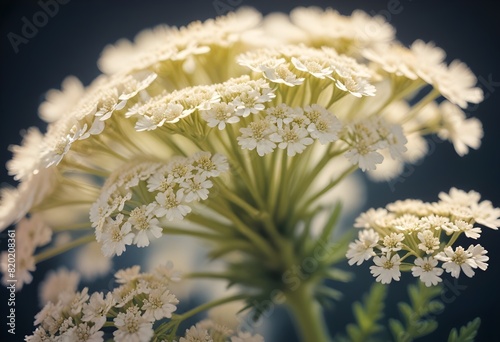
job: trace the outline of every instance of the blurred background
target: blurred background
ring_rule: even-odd
[[[96,62],[103,48],[121,38],[132,39],[139,31],[162,23],[177,26],[185,25],[194,20],[203,20],[222,14],[217,4],[224,3],[230,7],[253,6],[264,14],[276,11],[288,12],[296,6],[310,6],[331,7],[344,14],[349,14],[355,9],[361,9],[371,14],[382,14],[397,29],[397,39],[408,45],[417,39],[433,41],[447,52],[447,61],[458,59],[466,62],[479,79],[479,85],[486,95],[482,104],[467,111],[467,115],[477,117],[482,121],[485,133],[481,148],[460,159],[450,143],[434,144],[435,149],[419,164],[407,171],[401,182],[390,184],[366,181],[367,190],[364,208],[383,206],[388,202],[406,198],[417,198],[427,201],[435,201],[440,191],[447,191],[453,186],[466,190],[474,189],[496,206],[500,207],[500,134],[496,130],[500,128],[499,110],[500,106],[500,15],[494,2],[482,1],[367,0],[335,1],[306,0],[290,1],[283,0],[161,1],[146,0],[134,1],[60,0],[59,12],[51,17],[24,43],[18,45],[16,50],[8,39],[9,33],[21,34],[24,18],[31,18],[42,9],[37,1],[4,1],[0,5],[0,163],[0,183],[14,184],[3,165],[11,156],[7,146],[21,143],[20,131],[34,125],[45,127],[37,115],[37,108],[48,89],[59,88],[62,80],[69,75],[75,75],[87,86],[99,73]],[[489,251],[490,265],[486,273],[479,271],[473,279],[460,278],[457,283],[449,285],[442,297],[450,299],[444,311],[438,315],[439,329],[433,338],[425,338],[426,341],[445,341],[451,328],[463,325],[477,316],[481,316],[482,324],[477,341],[493,341],[498,334],[497,325],[500,318],[500,292],[497,285],[500,272],[500,233],[486,228],[479,242]],[[1,324],[0,329],[0,341],[20,341],[33,330],[33,317],[39,310],[37,296],[37,283],[53,265],[48,261],[37,266],[34,283],[26,286],[17,297],[17,322],[15,338],[6,334],[5,318],[6,314],[7,292],[3,287],[0,291]],[[367,267],[356,268],[356,280],[340,289],[345,293],[344,299],[327,313],[327,321],[332,331],[338,331],[352,320],[350,303],[360,298],[372,281]],[[404,283],[391,284],[387,317],[398,317],[396,302],[406,298]],[[274,341],[295,341],[295,336],[286,337],[288,319],[286,316],[272,324],[270,330],[276,332]],[[0,241],[0,250],[7,249],[4,237]],[[388,10],[396,4],[399,10],[391,14]]]

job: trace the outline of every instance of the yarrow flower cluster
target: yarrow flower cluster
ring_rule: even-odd
[[[156,269],[151,273],[141,273],[138,266],[119,271],[115,275],[115,281],[120,285],[111,292],[95,292],[90,295],[86,287],[81,291],[76,291],[71,288],[58,294],[55,301],[49,301],[35,317],[35,325],[38,326],[32,335],[26,337],[26,341],[62,340],[100,342],[110,333],[107,329],[108,325],[114,328],[112,335],[115,340],[125,341],[149,342],[154,335],[155,331],[153,325],[161,320],[170,319],[177,308],[178,301],[175,295],[170,292],[169,286],[172,282],[179,281],[179,276],[172,268],[170,263]],[[43,291],[53,283],[47,283],[42,286]]]
[[[329,269],[339,259],[325,258],[293,292],[285,282],[275,282],[304,260],[310,260],[317,247],[327,240],[327,250],[337,251],[342,245],[330,240],[339,215],[333,204],[338,197],[333,190],[359,168],[376,181],[388,181],[400,176],[406,163],[418,163],[429,151],[425,137],[432,134],[451,142],[460,157],[480,147],[483,134],[481,122],[464,114],[467,106],[484,100],[475,76],[462,61],[445,62],[445,52],[433,43],[417,40],[408,48],[395,39],[395,30],[384,18],[357,11],[346,17],[331,9],[297,8],[288,15],[274,14],[264,17],[255,10],[243,7],[232,14],[179,28],[162,26],[139,33],[133,41],[121,40],[104,48],[98,64],[103,73],[87,86],[71,75],[62,82],[61,89],[48,91],[38,113],[47,124],[46,131],[33,127],[26,130],[20,145],[10,146],[13,156],[6,168],[18,186],[0,188],[0,231],[15,224],[18,238],[16,264],[17,289],[31,282],[36,263],[79,246],[76,265],[84,279],[108,273],[113,257],[122,255],[129,246],[146,247],[174,233],[210,242],[209,258],[225,260],[226,271],[194,273],[193,277],[224,279],[246,291],[240,295],[251,306],[280,292],[296,314],[298,305],[339,298],[336,292],[324,286],[322,279],[347,280]],[[373,259],[371,270],[377,281],[385,283],[400,279],[401,271],[410,271],[428,286],[439,284],[443,273],[472,276],[477,269],[486,270],[488,257],[482,245],[456,246],[459,236],[478,240],[483,226],[495,229],[500,225],[499,212],[490,201],[481,201],[478,193],[453,189],[434,204],[413,200],[395,202],[384,209],[370,210],[357,218],[358,239],[349,245],[347,256],[351,265]],[[143,341],[152,338],[177,338],[178,323],[174,319],[164,327],[153,322],[173,317],[178,299],[168,291],[169,276],[153,273],[140,274],[137,267],[115,273],[119,287],[111,293],[89,295],[86,289],[76,293],[76,276],[69,271],[51,276],[49,283],[65,282],[72,286],[58,293],[42,290],[41,303],[48,303],[37,317],[38,329],[28,340],[59,339],[101,341],[107,328],[113,327],[116,340]],[[262,341],[260,337],[204,321],[188,329],[179,341]],[[317,328],[302,332],[311,340],[329,340]],[[2,252],[1,265],[4,284],[10,271],[8,255]],[[320,315],[301,325],[321,321]]]
[[[102,251],[105,256],[121,255],[125,250],[127,245],[135,244],[139,247],[145,247],[149,245],[151,239],[162,237],[162,225],[161,220],[168,222],[183,220],[186,215],[190,213],[194,202],[206,200],[213,185],[211,178],[217,177],[228,170],[227,158],[219,154],[212,155],[208,152],[197,152],[191,158],[181,157],[176,157],[166,164],[151,162],[134,163],[130,165],[126,165],[110,176],[104,185],[100,196],[90,209],[90,220],[96,231],[96,238],[102,245]]]
[[[374,265],[369,268],[377,281],[385,284],[400,280],[401,271],[411,271],[413,276],[418,278],[428,286],[436,285],[442,281],[441,275],[445,271],[457,279],[462,272],[470,278],[475,274],[474,269],[487,270],[489,258],[485,249],[479,244],[471,244],[467,247],[456,246],[457,239],[462,235],[469,239],[478,240],[482,231],[477,224],[496,230],[500,225],[500,208],[493,208],[491,201],[480,201],[480,195],[474,191],[467,192],[453,188],[447,193],[439,193],[439,202],[427,203],[417,200],[398,201],[387,205],[386,208],[371,209],[359,216],[356,220],[355,227],[361,228],[357,239],[349,245],[349,249],[346,255],[349,260],[349,265],[360,265],[364,262],[373,258]]]

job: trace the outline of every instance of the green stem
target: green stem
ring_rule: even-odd
[[[92,235],[87,235],[74,240],[66,244],[45,250],[42,252],[34,256],[35,260],[35,264],[60,254],[81,245],[95,241],[95,237],[92,233]]]
[[[330,340],[320,304],[314,298],[313,288],[311,283],[303,283],[299,288],[286,294],[288,307],[292,316],[301,335],[301,341],[306,342],[326,342]]]
[[[240,300],[244,300],[248,295],[238,294],[240,295],[236,295],[220,299],[207,303],[201,305],[180,315],[177,315],[172,318],[172,320],[178,320],[183,321],[199,313],[218,306],[228,303]]]

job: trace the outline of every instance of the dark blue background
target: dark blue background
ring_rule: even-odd
[[[23,16],[30,18],[41,9],[35,1],[3,1],[0,6],[0,160],[3,165],[10,157],[7,148],[12,143],[20,143],[20,130],[43,123],[37,118],[37,108],[48,88],[59,88],[64,77],[73,73],[86,85],[99,74],[96,62],[103,47],[123,37],[132,38],[140,30],[163,23],[180,26],[198,19],[202,20],[218,15],[211,1],[120,1],[72,0],[59,8],[59,12],[28,43],[19,46],[19,53],[15,53],[7,38],[9,32],[20,34]],[[499,51],[500,16],[493,1],[448,1],[400,0],[401,12],[388,19],[397,28],[397,36],[404,44],[411,44],[415,39],[432,40],[447,52],[449,61],[456,58],[465,61],[479,78],[500,82]],[[412,197],[431,201],[436,199],[438,192],[454,186],[468,190],[474,189],[500,207],[499,177],[500,173],[499,160],[500,135],[499,128],[500,87],[481,84],[487,98],[477,109],[469,114],[477,117],[483,122],[485,134],[482,147],[463,158],[458,157],[449,143],[437,144],[435,151],[406,178],[392,189],[385,183],[379,184],[369,183],[368,206],[382,206],[389,201]],[[487,272],[480,272],[472,279],[460,278],[459,284],[466,286],[438,317],[440,327],[437,337],[425,341],[443,341],[452,327],[462,325],[476,316],[481,316],[483,322],[478,341],[493,341],[499,318],[500,292],[496,283],[500,272],[500,233],[486,229],[480,241],[490,253],[490,266]],[[357,7],[373,14],[386,10],[390,1],[291,1],[233,0],[228,2],[255,7],[265,14],[274,11],[288,12],[295,6],[317,5],[323,7],[332,7],[348,15]],[[328,316],[328,323],[336,332],[351,318],[349,303],[360,297],[372,281],[366,269],[360,270],[358,278],[346,288],[346,298]],[[12,341],[22,340],[24,335],[32,331],[33,316],[38,310],[35,284],[30,284],[18,296],[17,335]],[[396,316],[395,301],[404,297],[401,292],[404,287],[392,284],[389,316]],[[5,313],[7,293],[3,287],[0,291],[1,324],[0,336],[6,336]],[[42,278],[45,271],[51,268],[50,261],[39,265],[35,277]],[[13,183],[2,164],[0,171],[0,182]],[[283,337],[283,341],[294,341],[293,337]],[[1,249],[6,249],[5,240],[1,240]],[[286,331],[285,326],[276,326],[278,330]]]

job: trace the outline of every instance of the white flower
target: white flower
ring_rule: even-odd
[[[265,107],[263,103],[269,101],[268,96],[262,96],[258,90],[251,90],[242,93],[235,98],[232,102],[236,109],[237,114],[242,117],[247,117],[251,114],[256,114],[265,109]]]
[[[395,252],[401,250],[402,246],[402,243],[404,239],[404,234],[400,233],[391,233],[390,235],[386,235],[383,239],[383,248],[381,248],[381,251],[387,254],[391,252]]]
[[[441,252],[436,255],[435,258],[443,262],[443,267],[446,272],[451,273],[452,277],[458,278],[461,270],[470,278],[475,274],[472,268],[477,268],[477,265],[472,257],[472,253],[468,250],[464,250],[464,248],[460,246],[456,247],[455,251],[453,251],[452,247],[448,246]]]
[[[483,134],[482,123],[476,118],[472,118],[466,119],[465,113],[457,106],[444,100],[439,106],[442,120],[442,127],[438,132],[439,137],[444,140],[448,140],[453,143],[455,150],[459,156],[463,156],[467,154],[470,148],[477,149],[480,147]]]
[[[388,148],[391,156],[395,159],[403,159],[403,155],[407,152],[406,144],[408,141],[403,131],[402,126],[393,124],[387,127],[389,130],[389,134],[385,138],[388,144]]]
[[[115,301],[116,302],[114,306],[118,307],[119,308],[123,307],[129,304],[134,297],[139,294],[139,293],[136,287],[131,284],[124,284],[114,289],[112,293]]]
[[[481,196],[478,192],[474,191],[465,192],[465,191],[452,187],[448,193],[440,192],[438,196],[442,202],[453,205],[462,206],[469,206],[475,204],[479,202]]]
[[[161,169],[152,175],[147,179],[147,187],[149,192],[159,191],[164,193],[168,189],[173,189],[175,182],[174,184],[175,179],[173,175],[169,174],[165,175],[164,173],[165,169]]]
[[[190,327],[191,328],[187,329],[185,335],[179,339],[179,342],[212,342],[213,340],[208,331],[198,325]]]
[[[259,121],[252,121],[247,127],[239,128],[242,135],[237,138],[239,144],[243,149],[247,149],[252,150],[256,149],[259,156],[263,156],[266,154],[273,152],[277,145],[270,139],[271,134],[273,134],[276,130],[276,126],[266,120],[261,120]]]
[[[370,270],[371,274],[375,277],[377,282],[381,282],[383,284],[389,284],[393,280],[399,281],[401,274],[399,267],[401,263],[399,255],[395,253],[391,258],[389,253],[389,256],[384,255],[380,257],[376,255],[373,259],[375,266],[370,266]]]
[[[104,256],[101,250],[100,245],[96,242],[91,242],[81,248],[78,252],[76,256],[76,260],[75,267],[85,280],[92,280],[97,277],[106,275],[112,267],[113,263],[111,258]]]
[[[88,293],[88,289],[86,286],[82,291],[78,292],[71,293],[67,292],[60,293],[58,305],[61,304],[68,309],[71,315],[78,315],[82,311],[83,307],[89,299]]]
[[[276,66],[277,67],[262,66],[262,70],[265,77],[271,81],[277,83],[281,83],[291,87],[298,85],[300,85],[304,82],[304,78],[298,78],[296,74],[293,73],[290,69],[290,63],[283,63]]]
[[[141,309],[145,311],[143,316],[144,318],[152,321],[157,320],[164,318],[171,318],[173,313],[177,308],[176,306],[179,302],[175,296],[168,290],[159,288],[153,290],[148,294],[147,298],[143,300],[143,304]]]
[[[425,230],[417,233],[417,236],[420,241],[419,245],[418,243],[418,248],[423,251],[427,254],[433,254],[435,250],[439,249],[440,243],[440,242],[439,238],[434,236],[434,232],[430,230]]]
[[[192,157],[194,169],[198,171],[198,174],[202,177],[210,178],[211,177],[218,177],[222,173],[229,171],[229,165],[226,157],[219,153],[212,155],[208,152],[201,152],[203,151],[195,153]]]
[[[114,339],[118,341],[135,342],[149,342],[154,334],[152,323],[142,316],[138,307],[136,306],[130,306],[126,312],[120,312],[114,320],[114,324],[118,329],[113,332]]]
[[[487,269],[488,265],[486,262],[489,260],[489,257],[485,255],[489,252],[480,245],[479,244],[477,245],[470,245],[468,249],[467,248],[467,252],[471,254],[473,260],[479,269],[483,270],[483,271]]]
[[[377,152],[375,146],[368,146],[362,142],[352,147],[343,155],[354,165],[358,164],[362,171],[371,170],[376,170],[376,165],[382,163],[384,158],[379,152]]]
[[[211,109],[205,111],[201,111],[201,116],[207,123],[208,127],[216,127],[220,130],[224,130],[227,124],[232,124],[236,123],[240,121],[240,117],[236,115],[236,110],[233,104],[229,104],[222,102],[216,103],[211,106]]]
[[[500,226],[500,208],[495,208],[490,201],[483,201],[478,204],[473,202],[471,205],[472,216],[476,222],[492,229],[498,229]]]
[[[408,150],[404,152],[403,156],[404,161],[414,164],[420,160],[428,153],[429,149],[426,139],[416,132],[414,133],[410,133],[406,135],[408,141],[406,145],[407,149]]]
[[[63,293],[73,293],[77,290],[80,277],[78,273],[73,271],[69,271],[65,268],[61,268],[56,271],[50,271],[46,276],[42,284],[40,284],[39,291],[39,298],[41,305],[46,305],[48,302],[57,303],[59,295]]]
[[[330,66],[324,65],[326,63],[321,63],[322,61],[318,59],[318,60],[311,59],[307,58],[300,58],[292,57],[291,60],[292,64],[299,70],[308,73],[317,78],[322,79],[332,74],[333,70]]]
[[[160,224],[159,220],[155,218],[153,212],[156,208],[154,204],[149,204],[148,206],[144,205],[135,208],[131,211],[130,216],[127,222],[130,223],[136,232],[134,242],[138,247],[143,247],[148,246],[152,237],[157,238],[161,238],[163,229],[158,225]]]
[[[183,193],[180,189],[175,193],[170,188],[166,192],[162,192],[157,194],[155,198],[159,206],[155,208],[154,213],[157,217],[161,217],[166,216],[168,221],[181,220],[189,213],[191,212],[191,207],[183,204],[182,205],[184,197]]]
[[[155,267],[153,272],[160,280],[163,284],[169,284],[173,282],[178,282],[181,280],[181,276],[180,272],[174,269],[174,264],[170,261],[167,262],[163,264],[161,264],[156,267]]]
[[[366,79],[357,77],[345,77],[344,80],[336,79],[335,85],[340,89],[344,91],[348,92],[352,95],[359,98],[363,96],[375,96],[376,90],[375,86],[369,83]]]
[[[290,124],[291,125],[286,125],[275,133],[271,134],[269,138],[272,142],[277,143],[279,148],[287,150],[287,155],[291,157],[301,153],[305,150],[306,146],[310,145],[314,142],[312,138],[309,137],[309,132],[304,128],[294,123]]]
[[[22,146],[14,145],[9,146],[9,150],[13,153],[13,158],[6,163],[8,174],[12,176],[16,180],[26,180],[34,174],[38,173],[40,169],[44,167],[40,156],[43,152],[43,134],[35,127],[30,127],[23,135]]]
[[[98,325],[103,325],[106,320],[106,316],[108,312],[113,306],[116,302],[111,292],[106,293],[106,297],[102,292],[96,292],[91,295],[88,303],[84,304],[82,312],[83,314],[82,320],[86,322],[91,321]]]
[[[356,218],[355,222],[354,227],[359,228],[370,228],[378,226],[382,223],[383,224],[390,216],[386,209],[380,208],[375,209],[371,207],[369,210],[363,213],[358,217]]]
[[[36,266],[35,259],[33,255],[34,251],[34,246],[30,245],[29,243],[21,242],[23,240],[17,240],[15,256],[16,256],[15,267],[16,291],[20,291],[24,284],[30,284],[33,279],[31,272],[35,272]],[[2,279],[2,283],[7,286],[9,284],[8,280],[12,278],[9,277],[10,272],[8,272],[11,263],[9,261],[10,257],[8,251],[3,251],[0,255],[0,270],[3,275]]]
[[[447,54],[440,48],[435,46],[433,42],[426,43],[421,40],[417,40],[411,44],[410,49],[415,59],[414,58],[415,67],[416,65],[415,71],[419,77],[421,77],[426,83],[432,84],[432,77],[438,72],[442,71],[442,64]]]
[[[402,215],[407,214],[411,214],[419,216],[425,216],[433,213],[430,211],[429,204],[417,199],[407,199],[405,200],[399,200],[395,202],[387,204],[386,208],[390,211],[394,213]]]
[[[379,239],[379,235],[373,229],[363,230],[358,233],[358,238],[356,241],[349,244],[349,248],[345,256],[349,259],[349,265],[354,265],[352,264],[360,265],[366,260],[368,260],[375,255],[373,248],[377,246]]]
[[[435,229],[437,230],[444,229],[448,229],[448,228],[451,224],[450,219],[447,217],[442,216],[433,214],[420,218],[423,224],[428,226],[430,230],[431,229]]]
[[[482,231],[479,227],[473,227],[473,225],[463,220],[459,219],[454,221],[452,225],[451,224],[452,229],[458,232],[464,232],[465,234],[468,238],[477,239],[479,238]]]
[[[420,219],[416,216],[411,214],[405,214],[401,216],[396,218],[389,223],[397,230],[411,232],[420,230],[422,226]]]
[[[27,336],[25,336],[25,341],[28,342],[37,342],[50,341],[51,336],[49,334],[44,328],[39,326],[40,327],[37,327],[33,333],[33,335]]]
[[[208,197],[209,191],[208,189],[212,188],[213,184],[210,180],[208,180],[203,175],[202,177],[200,173],[191,178],[179,184],[183,192],[184,191],[185,196],[184,200],[189,203],[190,202],[200,200],[206,200]]]
[[[193,176],[192,172],[194,168],[192,164],[189,159],[182,157],[176,156],[170,160],[165,169],[168,175],[172,175],[174,178],[174,182],[178,183],[182,182],[186,179],[190,178]],[[169,176],[167,176],[167,183],[171,182],[170,181]],[[166,190],[168,190],[168,186]]]
[[[376,63],[381,69],[388,73],[401,77],[405,77],[411,80],[415,80],[418,79],[417,73],[422,74],[420,71],[420,66],[411,50],[406,48],[397,43],[378,49],[367,49],[362,52],[363,56],[369,60]]]
[[[135,126],[135,129],[140,132],[143,131],[149,131],[154,130],[162,126],[167,123],[175,123],[179,121],[183,116],[184,111],[184,107],[177,103],[170,103],[152,102],[144,106],[147,107],[139,110],[142,115],[137,122]]]
[[[253,335],[249,332],[245,332],[239,331],[237,336],[232,336],[231,338],[231,342],[264,342],[264,338],[260,335],[259,334]]]
[[[132,282],[139,278],[140,272],[140,266],[136,265],[125,269],[121,269],[114,274],[117,283],[124,284],[129,283],[127,282]]]
[[[33,206],[40,204],[44,200],[54,191],[58,174],[53,167],[48,169],[42,169],[31,177],[20,183],[17,188],[5,187],[0,188],[0,231],[12,224],[17,222],[23,218]]]
[[[266,109],[266,120],[277,125],[278,129],[282,129],[284,124],[289,124],[293,121],[295,114],[295,110],[284,103],[282,103],[277,106]]]
[[[77,77],[73,76],[68,76],[62,81],[61,90],[51,89],[45,95],[46,100],[38,108],[40,118],[47,122],[52,122],[56,121],[68,113],[78,101],[84,95],[85,91],[84,87]]]
[[[397,160],[391,158],[388,149],[385,149],[378,152],[383,156],[383,162],[376,165],[376,169],[366,171],[368,177],[372,180],[377,182],[388,181],[394,179],[402,174],[404,170],[404,162]]]
[[[43,246],[47,244],[51,241],[52,235],[52,231],[50,227],[45,223],[43,215],[38,213],[34,213],[36,214],[31,214],[29,218],[27,217],[22,218],[16,225],[16,235],[17,245],[23,248],[28,247],[33,250],[39,246]]]
[[[342,126],[341,122],[331,113],[324,108],[318,105],[314,104],[311,106],[306,106],[304,109],[304,115],[309,118],[311,122],[307,128],[312,138],[319,140],[321,144],[326,144],[334,141],[338,139],[338,134],[341,130]]]
[[[390,41],[394,39],[395,29],[381,16],[371,16],[360,10],[354,11],[351,16],[345,16],[330,8],[325,10],[318,7],[299,7],[294,9],[290,14],[290,19],[293,24],[288,23],[284,21],[270,33],[274,35],[289,37],[288,41],[295,42],[298,40],[313,45],[325,45],[332,46],[341,51],[350,54],[358,55],[363,49],[370,47],[381,47],[386,45]],[[291,31],[292,35],[288,35]]]
[[[414,262],[416,266],[413,266],[411,270],[414,277],[419,277],[422,282],[424,282],[427,287],[434,286],[443,280],[440,277],[444,270],[438,267],[437,268],[438,261],[431,257],[425,257],[423,258],[417,258]]]
[[[483,99],[483,92],[480,88],[476,87],[477,79],[475,76],[467,66],[467,65],[457,60],[455,60],[447,67],[442,68],[440,72],[433,75],[434,81],[434,86],[439,90],[441,94],[451,102],[463,108],[467,107],[467,102],[472,103],[480,103]]]
[[[86,342],[100,342],[104,341],[103,336],[104,332],[99,330],[102,326],[102,324],[95,324],[91,327],[86,323],[81,323],[67,331],[63,336],[62,341],[67,342],[73,341]]]
[[[134,233],[131,232],[132,228],[131,224],[128,222],[122,223],[124,217],[123,214],[118,214],[115,219],[110,217],[106,218],[106,222],[102,233],[100,241],[102,242],[102,251],[105,256],[111,256],[116,255],[120,256],[126,249],[126,245],[131,245],[133,241],[134,237]]]

